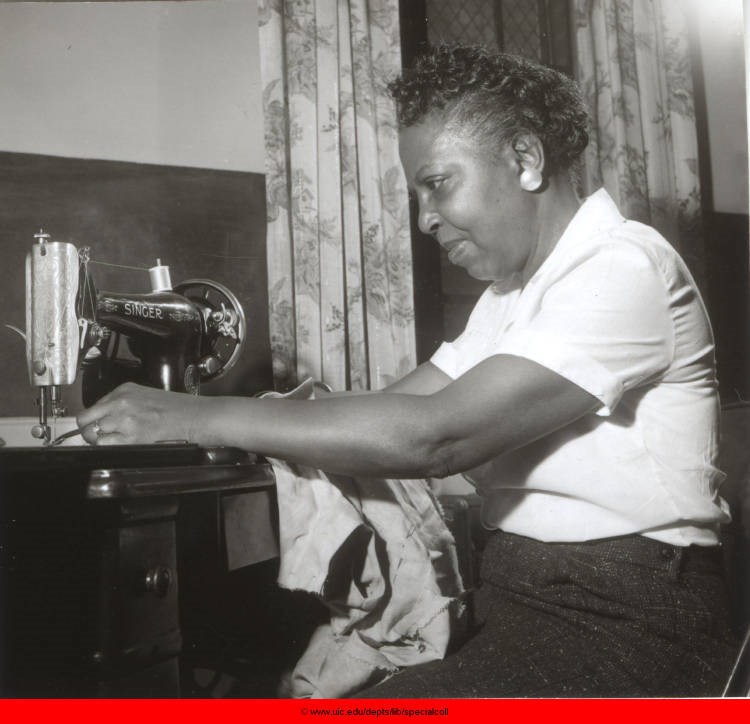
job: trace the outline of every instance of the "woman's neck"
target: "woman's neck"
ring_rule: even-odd
[[[534,253],[531,257],[522,275],[524,286],[541,266],[552,252],[560,238],[582,204],[573,186],[566,173],[563,179],[560,175],[549,178],[548,186],[539,196],[537,207],[536,242]]]

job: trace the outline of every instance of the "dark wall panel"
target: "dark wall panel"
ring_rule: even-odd
[[[91,248],[92,260],[142,268],[155,265],[157,257],[170,268],[173,285],[192,277],[209,278],[228,287],[243,304],[248,323],[248,337],[242,360],[222,379],[203,387],[204,394],[250,394],[272,386],[267,316],[264,178],[262,174],[65,158],[28,154],[0,153],[0,295],[2,303],[0,318],[0,416],[35,415],[34,394],[27,379],[24,341],[4,324],[25,328],[24,259],[40,227],[52,235],[53,239]],[[149,292],[148,272],[91,265],[97,288],[125,292]],[[72,415],[81,408],[79,385],[63,394]]]
[[[706,300],[715,334],[717,365],[722,401],[728,403],[750,400],[750,320],[749,269],[748,215],[710,212],[705,214],[706,262],[708,277],[708,294]]]

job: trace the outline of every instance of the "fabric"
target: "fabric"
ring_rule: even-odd
[[[462,589],[453,538],[443,522],[437,505],[425,481],[357,479],[326,475],[320,471],[273,461],[279,507],[281,561],[278,582],[280,587],[316,593],[331,611],[330,623],[317,630],[292,674],[290,696],[324,698],[345,696],[404,667],[442,658],[448,647]]]
[[[604,185],[626,217],[654,226],[677,248],[702,287],[705,251],[702,226],[697,137],[687,15],[690,3],[668,0],[575,0],[577,77],[593,121],[591,141],[585,153],[584,184],[586,194]]]
[[[291,675],[289,696],[300,698],[327,698],[345,696],[407,667],[443,658],[464,612],[462,601],[463,586],[458,568],[455,542],[443,519],[440,507],[425,480],[398,480],[331,475],[309,467],[272,459],[279,513],[280,568],[277,582],[281,587],[316,594],[331,612],[330,622],[317,630]],[[268,393],[264,396],[314,399],[316,385],[308,379],[288,394]]]
[[[597,415],[589,415],[536,442],[503,455],[467,473],[483,497],[482,520],[486,526],[547,541],[579,541],[638,533],[677,545],[718,543],[718,524],[728,521],[728,508],[717,492],[724,475],[716,467],[719,407],[711,331],[703,303],[689,271],[671,246],[653,228],[623,218],[603,188],[585,201],[548,258],[525,286],[493,284],[483,293],[461,337],[437,350],[431,361],[453,379],[491,355],[510,354],[536,361],[586,390],[602,402]]]
[[[721,556],[718,548],[676,547],[638,536],[587,543],[544,543],[497,531],[491,535],[482,558],[482,586],[477,595],[477,616],[482,624],[478,634],[445,661],[416,667],[356,695],[363,698],[529,697],[656,697],[719,696],[738,647],[728,627],[726,591],[721,572]]]
[[[258,0],[259,36],[265,125],[269,326],[275,389],[287,390],[309,375],[341,390],[381,389],[416,367],[411,248],[408,196],[398,154],[396,111],[385,84],[401,71],[398,0]]]

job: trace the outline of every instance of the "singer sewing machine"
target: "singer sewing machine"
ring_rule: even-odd
[[[241,305],[230,291],[213,281],[194,279],[172,286],[168,267],[158,262],[148,270],[151,292],[127,293],[97,290],[90,269],[95,262],[86,249],[55,240],[40,230],[26,258],[26,325],[25,336],[29,381],[38,394],[39,417],[31,432],[41,443],[0,443],[0,696],[26,697],[159,696],[200,694],[191,672],[224,653],[222,627],[249,629],[245,639],[262,642],[281,626],[271,615],[279,606],[266,600],[273,594],[274,561],[278,553],[274,479],[269,465],[251,453],[231,448],[208,448],[177,441],[147,445],[101,446],[49,444],[55,419],[64,415],[63,389],[80,379],[84,404],[88,405],[124,380],[197,395],[202,385],[223,375],[238,361],[247,329]]]
[[[49,420],[65,414],[61,391],[64,386],[73,384],[81,367],[83,405],[88,406],[119,384],[130,381],[167,390],[199,394],[201,384],[221,377],[234,365],[242,351],[246,334],[246,322],[242,306],[232,292],[216,282],[203,279],[191,279],[172,287],[169,269],[158,260],[149,270],[151,293],[122,293],[96,290],[89,271],[90,253],[88,246],[78,249],[72,244],[53,240],[40,230],[26,259],[26,355],[30,383],[38,392],[39,421],[30,432],[35,437],[49,443],[51,436]]]

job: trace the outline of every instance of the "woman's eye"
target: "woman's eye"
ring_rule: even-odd
[[[442,184],[444,180],[443,178],[431,178],[425,181],[425,185],[430,191],[434,191],[438,189]]]

